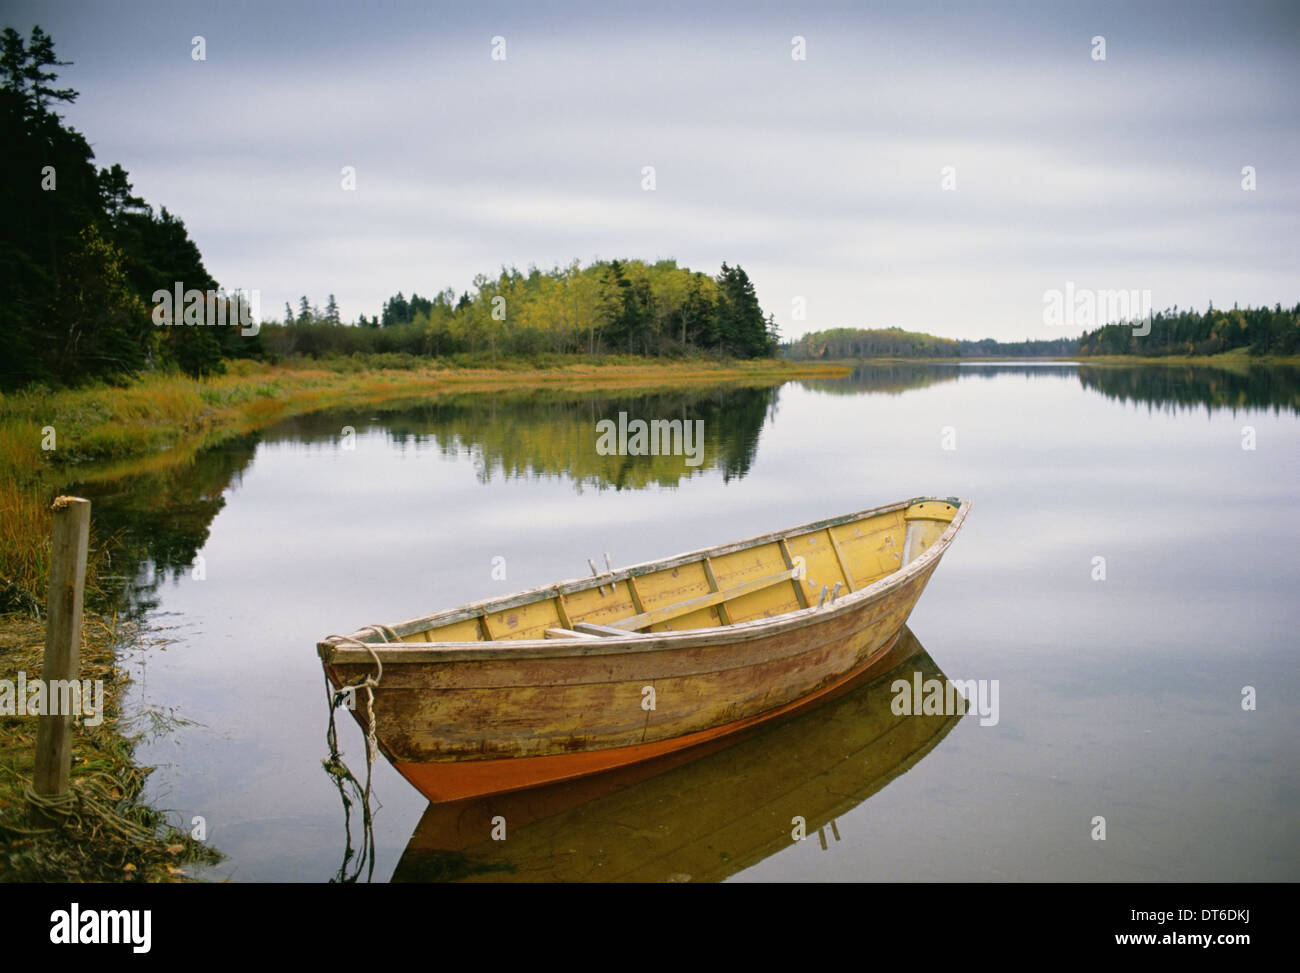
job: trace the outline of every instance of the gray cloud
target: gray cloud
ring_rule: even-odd
[[[840,325],[911,327],[959,337],[1058,337],[1041,324],[1042,292],[1072,279],[1080,286],[1151,289],[1155,306],[1295,302],[1300,249],[1296,241],[1300,16],[1293,5],[876,5],[645,7],[498,5],[462,10],[411,3],[356,7],[297,2],[271,5],[11,4],[7,24],[46,27],[69,66],[61,77],[83,93],[65,114],[94,144],[100,164],[123,163],[140,193],[184,218],[212,273],[226,285],[259,288],[268,312],[306,292],[319,304],[335,292],[346,317],[374,313],[391,293],[469,288],[475,274],[511,264],[549,266],[598,256],[665,257],[714,273],[723,260],[742,263],[787,334]],[[807,37],[808,61],[790,60],[790,37]],[[192,35],[207,38],[207,62],[189,59]],[[339,189],[342,166],[357,167],[357,192]],[[1258,191],[1241,191],[1241,167],[1257,167]],[[789,320],[794,295],[808,299],[808,321]],[[489,59],[492,35],[506,36],[507,61]],[[641,166],[656,166],[657,191],[640,190]],[[941,167],[956,167],[957,191],[940,190]],[[1091,60],[1091,37],[1106,36],[1107,60]]]

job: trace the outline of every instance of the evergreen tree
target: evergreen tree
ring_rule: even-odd
[[[213,356],[257,353],[259,339],[240,337],[238,328],[155,328],[146,313],[142,321],[133,317],[159,289],[171,291],[176,283],[202,290],[216,289],[182,223],[163,208],[160,216],[133,191],[127,172],[119,165],[97,170],[90,146],[81,134],[63,125],[53,107],[78,97],[73,89],[56,87],[58,61],[51,38],[36,26],[28,43],[10,27],[0,34],[0,186],[0,274],[7,292],[0,304],[0,387],[53,378],[70,382],[86,378],[130,374],[153,360],[172,359],[195,374],[215,370]],[[92,314],[91,297],[105,302],[100,315]]]
[[[58,74],[45,68],[67,65],[71,62],[60,61],[55,57],[52,40],[38,25],[33,27],[28,43],[11,27],[5,28],[0,38],[0,73],[4,73],[4,86],[15,93],[21,101],[24,113],[33,116],[47,115],[49,102],[54,101],[74,102],[79,93],[69,88],[57,89],[50,87],[50,83],[57,80]]]
[[[114,376],[128,376],[137,373],[144,364],[152,325],[143,303],[133,291],[121,266],[121,251],[101,237],[92,224],[81,235],[81,246],[69,256],[63,271],[63,283],[53,309],[56,328],[47,333],[49,357],[59,380],[72,383],[91,373]]]
[[[143,199],[132,194],[133,187],[128,178],[127,172],[118,164],[114,164],[111,168],[98,170],[97,181],[100,204],[107,216],[110,224],[116,229],[124,215],[151,211]]]
[[[382,309],[381,327],[387,328],[391,326],[409,322],[412,318],[409,304],[400,290],[395,296],[386,301]]]
[[[771,354],[774,349],[770,346],[767,335],[767,326],[753,286],[744,270],[738,266],[730,268],[724,261],[718,280],[721,296],[718,318],[719,348],[727,354],[747,358]]]
[[[57,72],[43,70],[48,67],[68,65],[72,62],[60,61],[55,57],[52,39],[38,26],[33,26],[28,46],[28,60],[23,73],[30,88],[30,96],[37,115],[45,115],[49,101],[74,101],[79,93],[69,88],[56,89],[49,84],[58,78]]]

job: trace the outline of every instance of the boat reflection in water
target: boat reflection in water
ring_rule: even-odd
[[[717,881],[728,877],[791,845],[797,817],[803,819],[808,840],[837,840],[836,818],[857,806],[924,757],[955,725],[960,715],[894,715],[891,685],[898,678],[947,678],[906,627],[884,663],[867,682],[850,687],[836,699],[796,717],[656,760],[587,778],[506,794],[428,806],[391,878],[396,882],[441,881]]]

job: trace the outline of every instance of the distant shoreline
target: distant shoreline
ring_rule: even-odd
[[[1138,356],[1132,355],[1050,356],[908,357],[883,357],[821,360],[823,364],[845,366],[876,364],[955,364],[1006,363],[1076,363],[1092,365],[1129,365],[1133,364],[1154,365],[1212,365],[1224,367],[1247,365],[1277,365],[1300,366],[1300,355],[1285,356],[1273,355],[1251,356],[1231,351],[1209,356]],[[812,364],[813,362],[800,359],[785,359],[792,364]]]

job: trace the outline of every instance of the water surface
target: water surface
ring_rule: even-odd
[[[743,786],[764,767],[801,765],[779,727],[715,758],[551,813],[493,852],[499,870],[416,868],[427,803],[381,759],[375,767],[374,879],[535,874],[548,842],[565,851],[540,877],[603,877],[595,858],[614,853],[638,877],[750,880],[1295,880],[1300,878],[1296,634],[1300,380],[1295,369],[1015,364],[862,366],[850,378],[645,394],[526,392],[433,398],[302,416],[205,452],[184,468],[83,490],[94,499],[99,531],[123,531],[122,597],[154,623],[157,644],[132,652],[132,712],[153,710],[189,721],[141,746],[140,759],[155,766],[148,796],[186,821],[203,816],[210,841],[229,856],[213,873],[241,880],[332,880],[345,856],[344,808],[320,761],[325,757],[326,697],[314,645],[320,638],[587,573],[587,558],[634,563],[919,495],[971,497],[974,510],[909,620],[930,664],[955,679],[999,680],[999,722],[958,719],[919,758],[875,788],[851,783],[802,843],[791,842],[788,807]],[[699,466],[680,456],[600,456],[595,423],[623,411],[633,417],[704,420],[705,445]],[[773,841],[740,840],[763,853],[718,847],[719,867],[703,867],[697,843],[677,840],[701,800],[752,823],[768,813]],[[339,726],[348,765],[364,770],[360,732],[349,720]],[[791,781],[792,794],[812,793],[825,768],[808,760],[808,779]],[[861,739],[817,743],[864,761]],[[658,808],[642,828],[619,825],[635,807]],[[1106,818],[1106,840],[1093,840],[1095,818]],[[1245,687],[1254,687],[1258,707],[1242,709]]]

